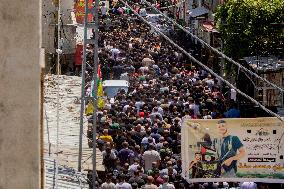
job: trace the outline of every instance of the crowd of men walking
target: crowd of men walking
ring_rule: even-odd
[[[208,183],[190,184],[183,180],[181,175],[182,171],[181,150],[181,122],[184,117],[195,119],[237,118],[242,116],[236,106],[234,95],[224,95],[222,88],[222,83],[202,69],[193,65],[188,58],[182,54],[161,37],[153,32],[150,27],[131,14],[129,10],[117,2],[111,3],[109,14],[106,14],[104,6],[102,5],[99,31],[99,61],[103,79],[127,79],[130,84],[128,91],[120,90],[113,100],[107,99],[103,109],[99,109],[97,130],[98,134],[97,144],[103,155],[103,164],[105,168],[105,177],[97,177],[97,188],[107,189],[114,188],[121,188],[125,189],[136,188],[154,189],[159,188],[168,189],[238,187],[239,183]],[[91,130],[88,137],[92,138]],[[92,59],[87,60],[92,64]],[[136,7],[139,12],[139,6]]]

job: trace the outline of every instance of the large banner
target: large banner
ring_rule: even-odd
[[[182,125],[182,147],[183,177],[189,182],[215,182],[222,181],[243,182],[247,181],[256,182],[267,182],[284,183],[284,161],[283,157],[284,153],[284,124],[276,118],[231,119],[211,120],[197,120],[184,118]]]

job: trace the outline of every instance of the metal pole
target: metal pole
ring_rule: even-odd
[[[93,103],[94,107],[93,118],[93,188],[95,188],[96,178],[96,131],[97,113],[97,87],[98,89],[97,82],[97,73],[99,60],[98,57],[98,41],[99,33],[98,29],[99,25],[99,15],[98,17],[99,11],[99,0],[95,0],[95,5],[94,18],[95,24],[94,41],[95,39],[94,46],[94,67],[93,72],[94,90]]]
[[[86,44],[87,36],[87,32],[88,12],[88,0],[85,0],[85,6],[84,25],[84,37],[83,46],[84,44],[83,51],[83,56],[82,71],[82,77],[81,96],[81,101],[80,120],[80,124],[79,143],[79,149],[78,166],[78,172],[81,172],[82,151],[82,144],[83,126],[84,111],[85,103],[85,81],[86,63],[86,48],[87,42]]]
[[[60,47],[60,39],[61,41],[60,32],[61,29],[60,26],[61,13],[60,6],[60,0],[58,0],[58,10],[57,15],[58,13],[57,20],[57,48],[59,51]],[[57,68],[56,72],[58,76],[59,75],[61,74],[60,67],[60,53],[58,50],[57,54],[58,58],[57,56]]]
[[[59,52],[60,46],[60,41],[59,43],[60,37],[60,33],[61,27],[60,29],[61,11],[60,0],[58,0],[58,14],[57,19],[58,17],[57,24],[57,33],[58,37],[57,42],[57,49],[58,47],[57,56],[58,56],[57,59],[57,127],[56,144],[56,164],[55,187],[57,189],[58,187],[58,159],[59,153],[58,155],[59,149],[59,102],[60,104],[59,98],[59,94],[60,88],[59,84],[60,78],[59,79],[60,72],[59,67],[60,69],[60,50]]]
[[[55,181],[56,175],[56,171],[54,171],[53,180],[53,189],[54,189],[58,186],[56,186],[57,181]],[[56,170],[56,165],[57,167],[56,162],[56,161],[54,158],[54,170]]]
[[[47,132],[48,140],[48,144],[49,148],[48,146],[48,152],[50,158],[51,152],[51,148],[50,137],[49,132],[48,119],[46,109],[45,110],[45,116],[46,122]]]

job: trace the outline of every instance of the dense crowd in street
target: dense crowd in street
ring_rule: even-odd
[[[222,91],[222,83],[202,69],[193,65],[190,60],[169,44],[161,37],[152,32],[151,28],[137,18],[131,15],[130,11],[118,4],[114,6],[111,5],[110,14],[106,16],[102,6],[102,15],[100,20],[99,53],[99,61],[103,79],[117,79],[126,78],[130,84],[128,91],[120,90],[113,101],[107,99],[104,109],[99,109],[97,130],[98,134],[97,144],[103,155],[103,164],[105,168],[105,177],[98,177],[97,187],[102,189],[119,188],[127,189],[136,188],[154,189],[159,188],[165,189],[200,188],[218,188],[238,187],[240,183],[207,183],[191,184],[184,181],[181,175],[182,171],[181,150],[181,124],[183,118],[199,119],[237,118],[242,115],[237,108],[234,95],[224,95]],[[256,183],[251,183],[250,188],[256,188]],[[93,138],[90,130],[89,137]],[[89,59],[90,64],[93,61]]]

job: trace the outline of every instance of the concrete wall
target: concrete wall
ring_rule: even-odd
[[[57,22],[57,10],[56,6],[53,2],[52,0],[42,0],[42,35],[43,40],[42,45],[45,49],[46,54],[47,53],[55,53],[54,42],[55,33],[55,29]],[[61,10],[61,17],[63,24],[62,30],[63,46],[63,53],[66,54],[70,54],[75,53],[75,49],[76,41],[75,37],[76,35],[76,27],[72,24],[74,24],[72,18],[72,12],[74,7],[74,3],[73,0],[60,0]]]
[[[40,113],[41,112],[40,105],[40,38],[41,31],[40,20],[40,0],[11,0],[9,1],[0,1],[0,26],[1,24],[0,34],[0,127],[0,189],[36,189],[40,187]]]
[[[55,25],[57,21],[56,14],[56,8],[52,2],[51,0],[42,0],[42,45],[45,49],[46,53],[55,53],[54,44],[54,39]]]

